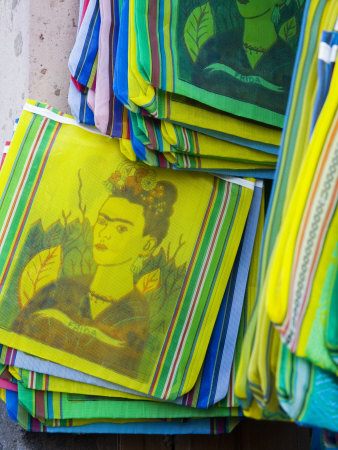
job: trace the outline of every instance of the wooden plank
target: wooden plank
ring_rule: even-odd
[[[244,450],[268,450],[272,449],[277,450],[293,449],[298,450],[299,434],[300,432],[303,440],[301,450],[307,450],[310,448],[310,433],[308,429],[304,429],[300,431],[298,426],[292,423],[275,422],[265,421],[247,420],[240,424],[240,430],[239,434],[240,438],[240,448]]]
[[[117,450],[146,450],[145,443],[143,435],[119,435],[118,443],[118,447]]]
[[[174,450],[174,436],[158,435],[119,435],[119,444],[116,450]]]
[[[199,435],[176,436],[175,441],[175,450],[232,450],[236,449],[236,439],[237,437],[235,429],[231,434],[226,434],[213,436]]]
[[[300,427],[291,423],[260,421],[246,419],[240,424],[236,428],[230,435],[206,436],[193,435],[183,436],[175,436],[175,450],[287,450],[310,450],[311,432],[308,428]]]

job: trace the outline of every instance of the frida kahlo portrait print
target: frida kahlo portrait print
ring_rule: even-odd
[[[36,251],[25,264],[18,279],[18,299],[20,310],[12,325],[13,331],[43,343],[100,364],[124,375],[135,378],[140,377],[139,369],[144,353],[154,351],[158,338],[164,331],[170,293],[167,285],[168,271],[176,271],[180,274],[176,280],[178,287],[184,274],[184,267],[175,267],[175,259],[166,255],[160,245],[167,234],[178,191],[171,182],[158,180],[155,172],[145,166],[124,162],[111,175],[105,182],[107,194],[98,211],[96,223],[91,227],[86,217],[86,207],[81,196],[82,179],[79,171],[79,207],[83,215],[82,224],[80,220],[69,223],[65,214],[63,223],[59,222],[45,232],[40,223],[34,224],[27,238],[27,244]]]
[[[300,0],[223,0],[191,1],[181,2],[180,9],[181,22],[179,35],[184,37],[185,46],[177,45],[180,55],[180,78],[208,91],[264,108],[281,114],[285,113],[299,33],[304,2]]]

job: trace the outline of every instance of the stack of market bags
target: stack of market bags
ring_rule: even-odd
[[[235,392],[246,416],[258,418],[290,418],[304,425],[318,427],[328,430],[324,435],[338,433],[338,421],[337,311],[338,305],[337,282],[337,243],[338,225],[337,221],[338,177],[338,69],[337,65],[338,11],[338,2],[314,0],[307,2],[291,91],[278,168],[278,175],[274,184],[263,240],[260,265],[259,282],[260,286],[254,311],[243,344],[235,388]]]
[[[303,2],[290,1],[269,9],[270,32],[265,35],[276,42],[268,51],[254,42],[251,14],[259,15],[259,5],[206,2],[99,2],[84,0],[80,6],[79,30],[70,61],[72,75],[69,99],[75,119],[45,104],[29,100],[24,107],[0,174],[0,394],[10,417],[28,430],[55,432],[150,433],[178,434],[183,433],[217,434],[232,431],[243,415],[258,419],[289,420],[327,430],[321,432],[331,444],[338,429],[337,344],[337,138],[337,33],[334,29],[338,6],[334,0],[308,0],[305,6],[277,168],[267,213],[263,182],[256,177],[272,177],[272,169],[264,167],[284,118],[290,50],[297,42]],[[221,46],[232,32],[232,47]],[[238,14],[243,15],[238,30]],[[245,37],[240,46],[236,38]]]
[[[39,102],[28,101],[21,116],[0,174],[1,192],[0,217],[1,224],[0,291],[1,392],[10,417],[27,429],[45,431],[151,433],[220,433],[230,431],[238,422],[241,413],[233,389],[243,336],[252,307],[252,298],[246,289],[249,272],[257,270],[259,244],[264,218],[263,183],[252,179],[218,177],[208,174],[187,173],[150,167],[139,162],[130,162],[119,150],[120,141],[79,125],[73,118]]]
[[[198,0],[191,1],[163,0],[154,2],[135,0],[90,0],[81,2],[78,34],[69,61],[71,77],[69,100],[73,115],[81,122],[95,125],[102,133],[119,138],[121,150],[130,160],[141,160],[152,166],[199,171],[211,171],[229,175],[272,178],[275,169],[304,4],[298,0],[250,4],[228,0],[222,2]]]

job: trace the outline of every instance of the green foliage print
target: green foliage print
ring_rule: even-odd
[[[196,69],[196,63],[204,45],[213,37],[217,42],[217,36],[223,33],[234,31],[238,35],[242,35],[244,28],[244,19],[240,14],[235,0],[187,0],[178,3],[177,36],[176,46],[178,55],[178,74],[179,78],[190,83],[193,78],[193,74]],[[271,19],[274,24],[277,33],[295,52],[297,47],[300,27],[305,3],[304,0],[286,0],[275,6]],[[185,45],[180,45],[183,37]]]
[[[60,273],[60,277],[64,277],[71,278],[78,275],[87,275],[94,274],[96,267],[92,254],[92,228],[88,219],[85,217],[86,209],[83,205],[81,192],[82,188],[81,176],[79,171],[79,189],[78,193],[79,197],[79,207],[82,217],[71,220],[73,214],[72,211],[66,212],[62,211],[62,219],[53,224],[45,230],[42,225],[42,221],[40,220],[33,224],[30,229],[20,252],[16,255],[14,268],[0,308],[0,313],[6,315],[6,322],[11,325],[20,311],[19,302],[12,299],[19,299],[19,282],[22,272],[30,261],[41,252],[47,249],[51,249],[60,245],[62,248],[62,265]]]
[[[207,2],[202,5],[195,8],[189,16],[186,22],[184,29],[184,39],[189,55],[193,62],[196,62],[200,49],[207,40],[214,35],[215,30],[213,14],[209,2]]]
[[[58,276],[60,278],[71,278],[94,275],[96,268],[92,252],[93,230],[89,220],[86,216],[86,207],[82,198],[82,180],[79,172],[78,207],[81,216],[72,220],[75,214],[79,216],[78,211],[63,211],[59,220],[44,230],[41,219],[34,223],[31,227],[19,254],[17,255],[11,279],[0,307],[0,313],[7,316],[7,323],[12,324],[20,310],[19,292],[20,278],[23,272],[32,259],[46,250],[52,250],[60,246],[62,250],[61,266]],[[146,289],[143,294],[150,304],[150,336],[163,337],[177,300],[186,272],[186,264],[176,267],[176,257],[184,243],[181,235],[177,248],[173,250],[169,244],[166,250],[162,248],[156,254],[144,262],[142,270],[134,278],[135,285],[141,279]],[[145,352],[157,351],[158,340],[149,339],[149,344]]]
[[[78,174],[79,180],[78,199],[79,197],[78,207],[81,213],[81,219],[77,218],[71,221],[72,211],[66,212],[62,210],[62,219],[52,225],[44,231],[40,221],[33,225],[27,238],[25,247],[33,249],[31,257],[40,251],[61,245],[62,249],[62,266],[60,276],[70,278],[77,276],[94,274],[96,267],[92,254],[92,227],[86,215],[86,208],[83,204],[82,195],[82,182],[80,172]]]
[[[179,252],[184,245],[183,237],[181,234],[177,247],[172,249],[170,243],[165,251],[162,247],[156,256],[149,259],[144,265],[135,282],[147,274],[159,269],[160,273],[160,284],[158,288],[144,295],[149,302],[150,310],[150,326],[149,337],[146,346],[141,364],[140,371],[142,373],[142,364],[146,366],[149,361],[149,357],[159,352],[162,347],[162,342],[171,320],[183,284],[187,269],[186,264],[176,266],[176,258]]]

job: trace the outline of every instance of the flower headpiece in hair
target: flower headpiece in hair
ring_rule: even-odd
[[[131,191],[133,195],[140,198],[147,208],[149,208],[156,215],[162,214],[164,212],[166,204],[165,197],[165,185],[161,182],[157,182],[156,175],[154,171],[141,164],[127,163],[120,164],[119,169],[112,173],[106,185],[112,194],[125,191]]]

